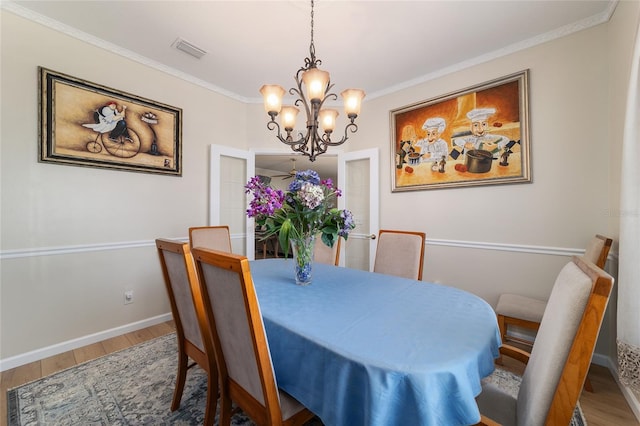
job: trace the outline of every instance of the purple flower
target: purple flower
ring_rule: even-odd
[[[284,193],[280,190],[276,190],[268,186],[264,185],[258,177],[254,177],[249,181],[245,187],[247,193],[252,192],[253,196],[247,211],[247,216],[260,218],[264,216],[272,216],[276,210],[282,207],[284,200]]]
[[[320,185],[320,178],[318,174],[313,170],[306,170],[304,171],[298,171],[296,174],[294,179],[289,186],[288,191],[295,192],[299,191],[302,186],[306,181],[314,185]]]
[[[321,185],[322,185],[328,188],[329,189],[334,189],[333,184],[333,182],[331,178],[327,178],[327,179],[321,181]]]
[[[351,230],[355,228],[355,222],[352,213],[348,210],[345,209],[340,212],[340,216],[341,220],[340,228],[338,232],[339,235],[346,238],[346,237]]]

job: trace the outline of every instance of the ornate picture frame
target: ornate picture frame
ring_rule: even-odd
[[[391,134],[392,192],[531,182],[528,92],[528,70],[516,73],[429,100],[396,109],[390,112]]]
[[[38,66],[40,98],[39,103],[39,162],[140,172],[177,176],[182,176],[182,109],[174,107],[83,80]]]

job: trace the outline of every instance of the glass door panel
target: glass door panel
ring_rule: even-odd
[[[343,197],[339,198],[339,207],[348,209],[352,212],[357,226],[350,234],[348,239],[341,252],[341,265],[352,268],[366,270],[372,270],[376,244],[375,237],[378,231],[378,210],[379,190],[378,167],[378,149],[371,149],[341,154],[338,158],[338,174],[339,186],[343,191]]]

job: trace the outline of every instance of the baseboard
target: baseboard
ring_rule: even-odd
[[[640,423],[640,400],[625,386],[621,384],[618,380],[617,375],[615,377],[616,381],[622,392],[625,398],[636,418]]]
[[[53,345],[4,359],[0,359],[0,372],[7,370],[52,356],[95,343],[114,337],[155,325],[172,319],[172,313],[164,314],[96,333]]]
[[[637,420],[640,422],[640,401],[631,390],[621,383],[618,374],[617,364],[609,357],[601,357],[606,359],[606,363],[598,364],[607,367],[610,371],[615,381]],[[596,356],[594,355],[594,361]]]

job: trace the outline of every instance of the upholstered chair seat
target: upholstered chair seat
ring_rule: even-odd
[[[546,305],[546,302],[544,301],[515,294],[502,294],[499,299],[496,310],[500,315],[522,319],[527,321],[540,322],[543,316]]]

